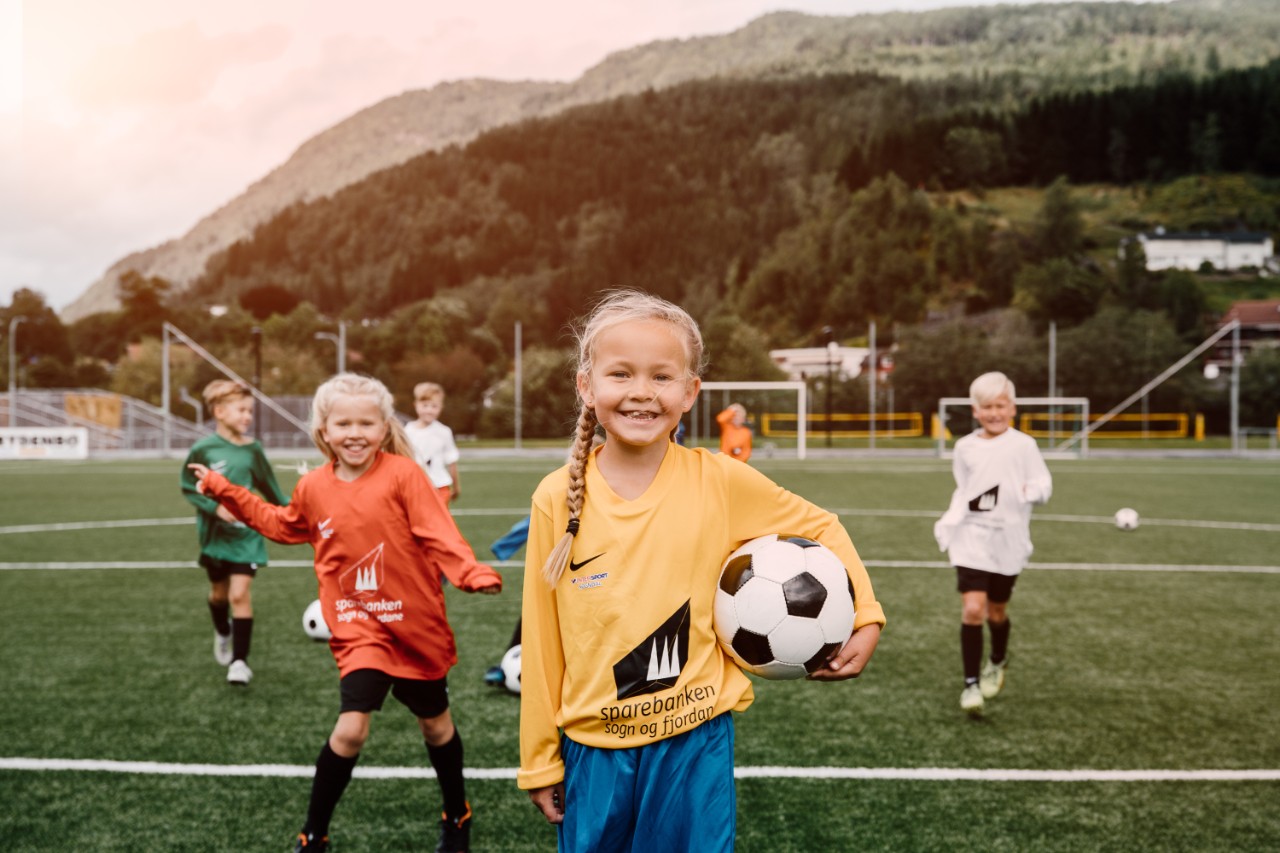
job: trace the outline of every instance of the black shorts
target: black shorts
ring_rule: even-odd
[[[1011,598],[1012,592],[1017,579],[1016,575],[1010,576],[988,571],[956,566],[957,588],[960,593],[975,591],[985,592],[989,602],[998,603],[1007,603]]]
[[[399,678],[375,669],[360,669],[347,674],[340,681],[341,702],[340,713],[355,711],[367,713],[380,710],[389,692],[418,718],[435,718],[449,709],[447,684],[445,679],[433,680],[423,680]]]
[[[224,560],[201,554],[198,563],[205,569],[210,582],[219,582],[227,580],[230,575],[247,575],[251,577],[255,576],[259,567],[258,563],[238,563]]]

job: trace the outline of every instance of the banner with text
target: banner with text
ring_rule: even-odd
[[[87,459],[89,446],[88,429],[81,427],[52,427],[48,428],[30,427],[0,428],[0,460],[25,459]]]

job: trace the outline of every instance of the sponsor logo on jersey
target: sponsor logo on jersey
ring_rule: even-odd
[[[603,556],[605,552],[601,552],[601,553],[580,562],[574,562],[571,558],[569,565],[570,572],[575,572],[584,566]]]
[[[383,564],[383,554],[385,543],[380,544],[346,570],[339,577],[339,584],[343,595],[349,598],[369,598],[378,592],[380,582],[384,579]]]
[[[608,577],[608,573],[604,572],[578,578],[570,578],[571,585],[580,590],[599,588]]]
[[[329,526],[333,520],[330,517],[319,523],[318,526],[319,531],[323,539],[327,540],[333,536],[336,531]]]
[[[686,602],[630,652],[613,666],[613,670],[618,700],[654,693],[674,687],[688,658],[689,642],[690,602]]]
[[[208,466],[210,470],[224,475],[228,465],[228,460],[224,459],[221,459],[213,462]]]
[[[969,505],[969,510],[973,512],[989,512],[997,508],[998,500],[999,484],[970,500]]]

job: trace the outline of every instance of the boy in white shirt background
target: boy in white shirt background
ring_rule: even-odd
[[[1033,552],[1029,531],[1032,505],[1048,502],[1053,482],[1034,439],[1011,426],[1016,412],[1016,387],[1003,373],[991,372],[975,378],[969,390],[978,429],[956,441],[952,468],[956,484],[949,509],[935,525],[935,538],[957,570],[957,589],[962,597],[961,651],[965,677],[960,706],[971,715],[981,714],[986,700],[994,698],[1003,687],[1007,667],[1010,624],[1007,609],[1016,580]],[[983,664],[984,620],[993,640],[990,658]]]
[[[460,484],[457,465],[460,455],[455,443],[452,430],[438,419],[443,409],[445,394],[441,385],[431,382],[424,382],[416,385],[414,389],[415,410],[419,419],[406,426],[405,430],[413,449],[415,459],[424,470],[446,506],[460,497]]]

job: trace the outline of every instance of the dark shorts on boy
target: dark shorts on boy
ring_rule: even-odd
[[[1017,575],[1004,575],[999,573],[957,566],[957,588],[960,593],[975,591],[986,592],[988,601],[995,603],[1007,603],[1011,598],[1012,592],[1017,579]]]
[[[375,669],[359,669],[349,673],[340,680],[341,704],[340,713],[355,711],[367,713],[380,710],[389,692],[418,718],[434,718],[448,710],[449,705],[446,679],[432,680],[421,680],[396,677]]]
[[[199,559],[199,565],[205,569],[210,582],[221,582],[227,580],[232,575],[246,575],[251,577],[255,576],[260,564],[254,563],[240,563],[228,561],[202,554]]]

